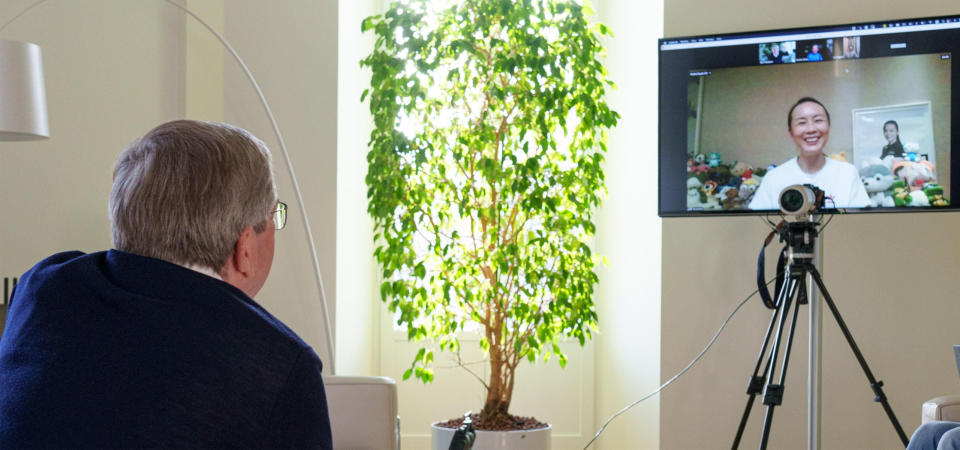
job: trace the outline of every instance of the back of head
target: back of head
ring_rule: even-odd
[[[226,263],[241,230],[252,225],[256,232],[263,232],[277,199],[269,151],[262,142],[246,131],[226,124],[183,120],[161,124],[123,150],[116,163],[109,203],[113,246],[119,250],[185,265],[195,265],[219,271]]]

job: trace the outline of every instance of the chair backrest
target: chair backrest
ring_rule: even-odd
[[[389,377],[343,376],[332,376],[324,378],[333,439],[335,448],[356,450],[365,449],[399,449],[398,402],[396,382]]]

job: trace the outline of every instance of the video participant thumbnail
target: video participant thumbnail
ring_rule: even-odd
[[[796,62],[796,41],[784,41],[782,42],[776,42],[759,44],[758,48],[759,52],[758,59],[759,64],[771,64],[792,63]]]
[[[837,41],[841,46],[836,55],[834,55],[834,59],[856,59],[860,58],[860,36],[852,36],[850,37],[844,37]]]
[[[797,42],[797,61],[816,62],[833,60],[833,53],[834,39],[818,39],[816,40],[806,40]]]

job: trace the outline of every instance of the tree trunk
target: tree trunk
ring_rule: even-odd
[[[502,352],[499,344],[501,344],[499,340],[488,332],[488,339],[490,343],[489,356],[490,354],[490,375],[487,396],[481,415],[482,421],[494,421],[501,416],[507,416],[509,407],[511,395],[510,389],[513,387],[506,381],[512,378],[512,371],[509,366],[505,356]]]

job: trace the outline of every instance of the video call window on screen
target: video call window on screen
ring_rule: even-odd
[[[952,55],[960,46],[960,17],[878,23],[660,40],[660,161],[659,212],[665,216],[777,211],[777,204],[757,198],[796,176],[796,184],[810,183],[827,188],[826,206],[851,211],[950,210],[955,160],[953,129],[960,130],[956,109],[954,79],[960,79],[952,67]],[[796,129],[791,123],[790,107],[806,96],[819,102],[816,107],[806,108]],[[826,162],[819,168],[801,165],[801,156],[811,161],[818,151]]]

